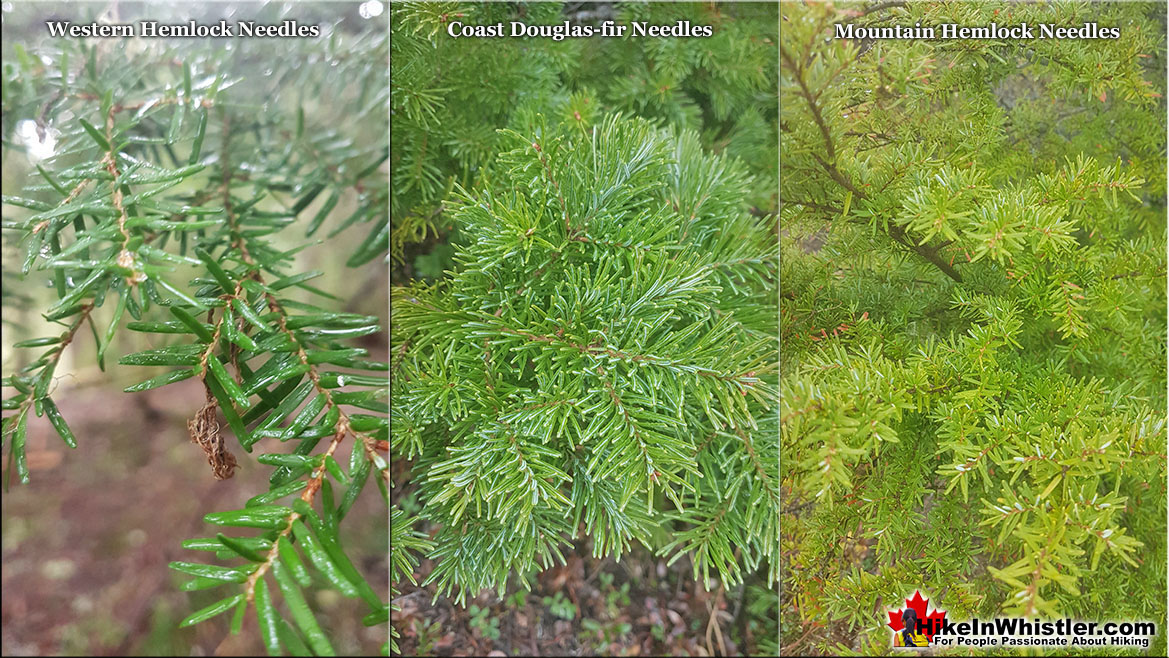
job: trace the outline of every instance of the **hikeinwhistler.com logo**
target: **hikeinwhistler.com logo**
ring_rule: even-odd
[[[887,611],[888,618],[887,625],[892,631],[892,646],[913,649],[933,646],[948,647],[998,648],[1005,647],[1130,647],[1148,649],[1157,632],[1156,623],[1149,621],[1088,621],[1068,619],[1048,620],[1019,617],[999,617],[958,621],[948,618],[946,611],[935,607],[930,610],[930,601],[918,590],[909,598],[905,598],[905,607]],[[935,601],[935,606],[940,606],[942,601]]]

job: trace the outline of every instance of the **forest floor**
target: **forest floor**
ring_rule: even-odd
[[[639,546],[618,561],[592,558],[590,545],[583,541],[562,547],[567,562],[538,573],[529,592],[513,577],[503,598],[490,589],[468,599],[465,609],[446,596],[435,597],[435,585],[420,587],[405,581],[394,584],[400,592],[395,601],[402,611],[392,613],[392,623],[402,636],[398,641],[402,655],[471,656],[583,656],[587,655],[658,656],[761,655],[759,640],[778,636],[776,617],[754,613],[751,597],[778,595],[760,586],[722,590],[713,578],[710,590],[694,577],[692,563],[685,557],[672,564]],[[392,497],[404,510],[418,511],[409,483],[393,490]],[[396,483],[408,482],[409,462],[399,459],[392,464],[392,480]],[[422,584],[435,565],[423,558],[413,576]]]
[[[216,589],[188,594],[177,587],[188,578],[167,568],[170,561],[214,561],[212,554],[182,549],[185,539],[213,536],[216,530],[201,519],[208,512],[241,508],[249,497],[267,490],[270,468],[245,457],[233,438],[225,437],[241,465],[233,479],[215,481],[201,449],[189,440],[185,421],[202,405],[205,393],[194,378],[144,393],[126,394],[96,376],[97,384],[75,384],[53,396],[78,439],[78,449],[67,449],[45,418],[31,418],[28,431],[29,485],[20,485],[14,476],[2,500],[2,623],[0,646],[4,655],[263,655],[254,612],[249,611],[240,636],[228,634],[229,614],[183,630],[176,627],[186,615],[224,596]],[[388,527],[385,507],[372,481],[348,516],[340,534],[355,563],[384,601],[388,596]],[[386,641],[386,625],[362,626],[365,604],[316,587],[308,598],[339,655],[377,655]],[[294,446],[274,444],[260,451],[288,451]],[[341,463],[348,463],[348,448],[343,446]]]

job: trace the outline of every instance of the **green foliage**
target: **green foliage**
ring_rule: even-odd
[[[1065,3],[886,3],[870,14],[851,4],[783,5],[781,41],[782,147],[781,331],[784,359],[781,412],[785,598],[783,645],[800,639],[804,621],[837,622],[862,633],[861,651],[887,651],[878,603],[926,586],[947,592],[940,605],[956,617],[1009,615],[1165,620],[1165,202],[1164,5]],[[829,39],[834,22],[985,25],[993,22],[1119,25],[1118,40],[879,40],[861,43]],[[821,651],[855,650],[821,637]]]
[[[418,547],[435,565],[426,581],[461,604],[485,587],[504,592],[511,577],[529,589],[533,573],[560,560],[569,540],[587,539],[595,556],[621,558],[637,542],[674,561],[687,556],[705,587],[716,577],[732,587],[756,569],[777,580],[773,556],[778,540],[775,193],[777,114],[774,5],[674,4],[577,5],[554,3],[403,3],[392,7],[393,258],[412,263],[415,281],[392,290],[393,456],[410,461],[410,495],[421,509],[400,519],[404,528],[422,520],[432,529],[433,546]],[[606,19],[671,24],[681,20],[716,26],[709,39],[452,39],[444,33],[447,22],[559,24],[566,19],[594,24]],[[449,257],[429,245],[445,235],[455,248]]]
[[[542,602],[552,615],[561,619],[570,620],[574,619],[577,615],[577,606],[567,599],[562,592],[557,591],[554,596],[547,596],[543,597]]]
[[[587,118],[608,109],[662,121],[701,133],[704,147],[741,159],[756,176],[746,200],[758,209],[773,209],[776,205],[778,142],[776,118],[778,111],[776,41],[778,18],[776,6],[770,3],[651,3],[631,2],[618,4],[614,20],[623,25],[636,21],[671,25],[681,21],[712,26],[712,36],[698,39],[617,39],[605,41],[604,48],[581,44],[579,64],[568,73],[574,96],[566,108]],[[590,90],[595,90],[601,102],[592,104]]]
[[[620,5],[612,19],[716,23],[715,37],[707,40],[612,40],[599,49],[591,40],[451,39],[444,34],[448,20],[484,24],[513,20],[559,24],[566,8],[558,4],[407,3],[392,8],[394,173],[394,253],[432,233],[440,215],[462,235],[448,279],[394,289],[394,428],[391,450],[414,460],[423,518],[442,526],[430,557],[441,558],[429,581],[460,599],[484,586],[502,589],[513,572],[526,584],[531,571],[558,558],[563,538],[590,535],[596,555],[622,555],[635,540],[676,556],[693,555],[697,575],[713,567],[730,584],[771,555],[778,493],[768,422],[774,430],[774,301],[766,294],[775,277],[774,238],[767,223],[745,212],[748,202],[765,209],[774,203],[775,123],[774,6]],[[674,124],[672,131],[606,113],[618,109]],[[751,166],[703,153],[704,146],[739,156]],[[672,542],[660,532],[676,529]]]
[[[478,632],[483,637],[490,640],[495,640],[499,639],[500,635],[499,627],[500,621],[498,617],[489,617],[491,611],[487,608],[481,608],[477,605],[472,604],[468,610],[471,617],[469,623],[470,627]]]
[[[442,624],[439,622],[432,622],[428,620],[415,620],[412,625],[418,639],[417,650],[418,654],[423,655],[432,653],[438,640],[442,634]]]
[[[522,609],[527,606],[527,599],[528,591],[520,589],[516,591],[505,599],[505,604],[510,608]]]
[[[391,568],[391,600],[398,594],[393,584],[405,578],[417,585],[413,572],[418,563],[413,553],[428,551],[434,546],[423,534],[413,529],[413,519],[409,513],[392,504],[391,512],[390,564]],[[396,640],[399,636],[398,631],[391,626],[391,636],[390,645],[392,653],[398,651]],[[391,603],[391,610],[396,611],[401,610],[396,604]]]
[[[596,653],[603,654],[607,652],[611,643],[616,642],[632,630],[632,625],[627,622],[609,622],[605,623],[586,618],[581,621],[582,631],[580,635],[581,642],[587,646],[591,646]]]
[[[623,583],[620,589],[613,587],[614,575],[603,572],[599,574],[599,589],[604,593],[605,601],[605,608],[608,615],[611,619],[617,617],[620,608],[626,606],[630,605],[629,591],[630,587],[628,582]]]
[[[604,113],[616,111],[661,120],[700,132],[706,147],[738,157],[759,173],[750,192],[749,202],[763,210],[774,209],[777,158],[775,29],[778,15],[773,5],[736,3],[625,3],[588,9],[552,2],[522,3],[427,2],[392,5],[392,161],[394,174],[392,256],[403,261],[407,244],[425,242],[455,226],[441,205],[457,184],[469,190],[484,174],[505,140],[498,128],[520,129],[541,112],[556,122],[592,126]],[[623,24],[636,20],[668,25],[683,20],[715,26],[712,37],[703,39],[550,39],[504,38],[499,39],[449,38],[445,27],[454,20],[470,26],[521,21],[531,24],[560,24],[570,15],[579,20],[596,24],[604,16]]]
[[[248,608],[253,606],[267,651],[332,655],[332,642],[317,620],[303,590],[325,586],[367,604],[369,625],[387,623],[389,608],[358,570],[342,542],[340,524],[371,478],[386,498],[387,463],[379,451],[388,438],[387,363],[372,360],[358,341],[382,331],[378,318],[339,310],[339,299],[314,285],[321,272],[300,272],[295,256],[316,238],[330,239],[352,226],[369,236],[344,258],[351,267],[375,263],[388,253],[388,187],[382,166],[388,156],[384,136],[386,34],[381,30],[353,34],[337,28],[329,39],[243,40],[231,50],[202,41],[154,42],[128,54],[105,42],[58,39],[5,63],[4,122],[6,159],[16,142],[9,117],[33,117],[41,135],[54,134],[56,152],[39,163],[24,139],[39,176],[18,195],[4,196],[4,234],[24,255],[19,271],[5,270],[5,289],[45,286],[52,299],[37,310],[61,330],[16,345],[37,355],[5,378],[4,435],[20,481],[29,481],[25,444],[31,417],[45,417],[69,447],[86,438],[72,431],[52,398],[65,351],[92,333],[99,367],[120,372],[151,366],[148,380],[125,389],[134,393],[197,377],[206,398],[189,409],[191,439],[205,451],[214,478],[229,478],[238,464],[216,418],[221,413],[240,448],[271,468],[270,486],[240,509],[208,513],[204,520],[223,531],[183,544],[227,564],[175,561],[170,568],[192,577],[181,589],[225,588],[219,600],[182,620],[185,627],[232,611],[232,631],[238,632]],[[152,349],[119,355],[117,336],[136,331]],[[327,96],[346,109],[346,121],[338,124],[312,99]]]
[[[588,535],[596,556],[622,555],[635,540],[675,558],[688,553],[704,579],[712,567],[730,585],[770,558],[777,535],[778,490],[774,448],[775,392],[774,283],[774,235],[767,223],[744,211],[742,199],[750,179],[736,162],[703,153],[695,133],[672,134],[640,120],[607,117],[582,132],[576,123],[508,133],[510,149],[499,155],[497,182],[463,193],[454,213],[464,232],[476,240],[459,248],[458,269],[449,280],[393,290],[393,451],[415,460],[425,518],[441,525],[431,557],[440,559],[429,580],[460,600],[486,586],[502,590],[513,571],[526,583],[531,571],[558,558],[563,537]],[[673,529],[673,541],[654,539],[657,530]]]
[[[433,3],[407,3],[391,6],[391,52],[393,71],[391,86],[391,138],[394,148],[391,159],[394,174],[392,255],[402,259],[404,244],[421,242],[439,231],[442,211],[441,203],[456,183],[470,187],[496,151],[496,129],[510,125],[515,108],[526,104],[547,105],[560,90],[559,74],[570,64],[566,42],[535,49],[527,39],[451,39],[444,30],[452,19],[474,25],[516,20],[521,12],[527,20],[555,22],[562,6],[555,3],[531,3],[518,8],[504,3],[437,2]]]
[[[776,623],[779,616],[780,600],[772,589],[753,584],[748,584],[744,597],[745,612],[739,612],[747,616],[745,630],[756,640],[757,646],[753,655],[764,656],[776,656],[781,655]],[[740,644],[747,638],[739,638]]]

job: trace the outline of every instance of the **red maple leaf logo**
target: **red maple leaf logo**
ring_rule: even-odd
[[[917,618],[922,621],[922,633],[926,636],[927,640],[932,641],[936,631],[940,630],[946,616],[945,611],[935,610],[927,615],[928,599],[924,599],[919,591],[915,591],[913,598],[905,600],[906,606],[913,609],[917,614]],[[894,612],[888,612],[889,620],[888,625],[895,633],[904,629],[905,625],[902,619],[904,610],[900,609]]]

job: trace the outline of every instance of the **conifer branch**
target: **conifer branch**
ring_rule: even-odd
[[[195,577],[182,586],[188,590],[235,584],[240,591],[188,616],[181,625],[195,624],[234,607],[237,632],[248,604],[255,604],[267,652],[333,651],[300,590],[312,584],[296,551],[304,552],[328,583],[344,595],[361,597],[371,610],[367,625],[388,622],[389,607],[354,566],[337,540],[337,526],[371,478],[388,499],[388,417],[383,386],[389,365],[363,359],[368,352],[344,342],[380,331],[376,318],[322,308],[279,292],[293,286],[315,293],[311,272],[280,275],[302,245],[281,252],[265,237],[282,230],[325,189],[330,194],[306,223],[309,235],[330,218],[345,194],[357,194],[356,210],[334,228],[332,235],[359,222],[372,227],[369,237],[348,259],[353,266],[367,262],[388,250],[388,188],[377,173],[385,147],[363,148],[350,131],[365,139],[382,121],[384,75],[368,65],[370,55],[389,50],[385,36],[355,34],[338,24],[326,46],[310,40],[264,43],[262,54],[243,41],[236,50],[210,52],[197,42],[170,44],[160,67],[154,48],[107,66],[108,49],[85,49],[68,40],[35,47],[6,73],[4,115],[35,105],[43,143],[51,125],[63,148],[35,168],[45,184],[30,185],[28,198],[5,195],[5,233],[18,234],[27,255],[19,273],[4,269],[6,311],[10,278],[46,284],[55,297],[43,316],[68,327],[63,335],[26,339],[17,348],[50,346],[40,359],[2,381],[18,393],[4,402],[3,434],[10,437],[16,472],[27,482],[26,447],[29,411],[46,418],[67,445],[76,446],[75,436],[51,397],[62,355],[84,323],[94,330],[98,366],[105,371],[122,329],[166,336],[157,348],[119,356],[121,366],[169,366],[169,370],[125,389],[136,393],[196,377],[204,388],[204,403],[187,424],[192,438],[205,452],[217,479],[230,477],[236,465],[220,431],[220,414],[247,452],[262,438],[298,441],[292,453],[259,455],[258,462],[274,466],[269,489],[253,497],[243,509],[206,514],[205,521],[220,526],[264,529],[260,536],[192,539],[183,548],[215,552],[224,560],[243,558],[236,567],[175,561],[170,568]],[[308,119],[297,111],[295,132],[284,127],[288,90],[309,91],[353,110],[334,131],[322,127],[329,109],[317,105]],[[258,57],[301,62],[306,56],[335,65],[323,79],[310,67],[273,66],[271,77],[249,79]],[[273,93],[271,106],[242,120],[246,99],[229,90],[242,70],[254,93]],[[298,190],[285,215],[257,203],[274,191]],[[60,75],[42,63],[52,60],[79,62],[76,75]],[[167,279],[178,264],[196,270],[188,286]],[[337,463],[338,448],[352,435],[348,472]],[[272,575],[285,601],[278,613],[265,576]],[[219,130],[219,157],[206,158],[203,146]],[[115,307],[100,327],[95,310],[105,304]],[[271,146],[294,134],[297,142],[283,152]],[[247,163],[248,172],[238,175],[233,159]],[[277,502],[296,493],[291,509]],[[327,436],[328,447],[309,454]],[[9,73],[25,82],[10,87]]]
[[[835,182],[852,194],[857,201],[865,200],[868,196],[853,184],[849,177],[839,170],[836,163],[836,147],[830,131],[821,113],[819,105],[805,82],[803,68],[796,63],[792,55],[785,52],[781,46],[781,59],[792,74],[799,88],[801,97],[812,115],[813,121],[820,132],[827,155],[826,159],[813,152],[809,154]],[[961,276],[954,267],[939,256],[937,247],[928,247],[919,243],[906,233],[902,226],[890,225],[888,229],[889,235],[897,242],[913,251],[936,267],[955,282],[962,283]]]

